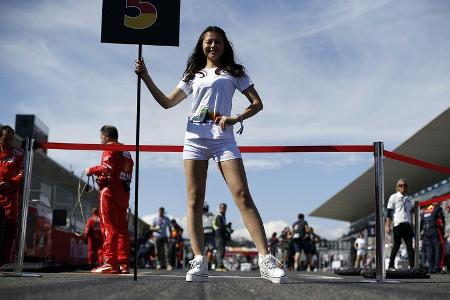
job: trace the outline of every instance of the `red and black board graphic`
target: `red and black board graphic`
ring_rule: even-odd
[[[180,10],[180,0],[103,0],[101,42],[106,43],[137,44],[169,46],[179,46]]]

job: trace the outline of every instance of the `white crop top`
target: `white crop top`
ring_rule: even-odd
[[[202,74],[196,73],[194,79],[188,82],[180,81],[177,86],[184,91],[186,95],[193,94],[191,109],[189,113],[185,136],[185,139],[205,138],[216,139],[221,139],[234,138],[233,126],[227,124],[224,131],[219,126],[213,123],[214,116],[224,115],[231,116],[232,104],[232,99],[236,89],[242,92],[254,84],[246,74],[240,77],[235,77],[222,71],[219,75],[215,74],[216,68],[202,69]]]

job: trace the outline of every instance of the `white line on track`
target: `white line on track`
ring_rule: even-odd
[[[298,274],[298,276],[300,276],[304,277],[308,279],[327,279],[340,280],[344,279],[342,277],[326,276],[319,275],[307,274]]]
[[[209,278],[219,278],[240,279],[259,279],[262,277],[258,276],[248,276],[228,275],[209,275]],[[330,280],[328,279],[337,280],[341,280],[344,278],[338,277],[328,276],[303,274],[299,274],[297,275],[303,277],[306,279],[317,280],[317,279]],[[177,278],[185,278],[185,275],[165,274],[154,274],[149,272],[147,273],[139,273],[139,275],[144,276],[158,277]]]
[[[148,272],[145,272],[137,274],[141,276],[157,277],[161,277],[176,278],[183,278],[187,277],[184,275],[166,274],[155,274]]]
[[[308,280],[342,280],[345,278],[340,277],[309,274],[301,274],[301,273],[294,276],[290,277],[291,280],[298,276]],[[137,277],[154,277],[177,278],[185,278],[185,275],[167,274],[157,274],[150,272],[139,272]],[[82,275],[103,276],[119,276],[128,277],[133,276],[133,273],[129,274],[95,274],[87,272],[63,272],[58,274],[71,275],[75,274]],[[250,276],[228,275],[209,275],[209,278],[216,278],[239,279],[260,279],[260,276]]]
[[[210,275],[207,277],[212,278],[222,278],[241,279],[259,279],[262,277],[258,276],[247,276],[227,275]],[[150,273],[141,273],[138,275],[146,276],[159,277],[178,278],[183,278],[187,277],[185,275],[165,274],[155,274],[148,272]]]

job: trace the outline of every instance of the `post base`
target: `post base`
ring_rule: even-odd
[[[0,275],[0,277],[42,277],[42,275],[36,273],[20,272],[2,272]]]
[[[411,268],[413,269],[401,270],[396,270],[394,271],[386,270],[386,278],[391,279],[428,279],[430,278],[430,274],[428,274],[427,270],[422,268]],[[376,270],[372,269],[366,269],[362,270],[361,275],[365,278],[376,278]]]

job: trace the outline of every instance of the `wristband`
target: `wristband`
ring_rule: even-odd
[[[238,119],[240,123],[240,128],[236,133],[240,135],[242,135],[244,128],[243,123],[243,119],[241,115],[239,114],[237,114]]]

